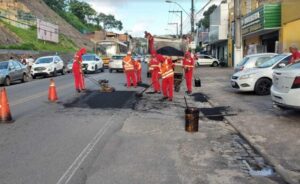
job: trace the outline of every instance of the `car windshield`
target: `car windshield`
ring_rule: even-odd
[[[300,69],[300,62],[293,64],[287,67],[294,69]]]
[[[8,67],[8,62],[0,62],[0,69],[7,69]]]
[[[43,64],[50,63],[54,60],[53,59],[52,57],[47,57],[49,58],[42,58],[36,59],[38,60],[34,63],[39,64]]]
[[[93,55],[83,55],[83,58],[82,56],[83,61],[94,61],[95,60],[95,56]]]
[[[112,56],[112,59],[120,60],[124,58],[126,56]]]
[[[278,62],[279,61],[280,61],[286,57],[288,55],[278,55],[271,58],[271,59],[265,62],[258,66],[258,68],[267,68],[272,66]]]
[[[238,66],[242,66],[245,65],[250,58],[248,57],[244,57],[240,63],[239,62]]]

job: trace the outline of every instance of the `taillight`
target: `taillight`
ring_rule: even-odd
[[[292,84],[292,89],[300,88],[300,76],[297,76],[294,81],[293,86]]]

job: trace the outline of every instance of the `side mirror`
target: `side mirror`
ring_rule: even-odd
[[[286,64],[285,63],[281,63],[280,62],[279,67],[282,68],[286,67]]]

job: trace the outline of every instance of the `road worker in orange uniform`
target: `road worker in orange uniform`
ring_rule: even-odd
[[[79,94],[82,90],[85,90],[84,73],[83,75],[82,66],[82,54],[83,56],[86,52],[86,50],[87,49],[83,48],[79,50],[75,55],[72,68],[74,77],[75,87],[75,88]]]
[[[142,68],[141,61],[142,60],[138,59],[134,62],[135,70],[135,71],[137,82],[138,84],[142,83]]]
[[[192,92],[192,80],[193,76],[194,64],[195,64],[194,59],[191,55],[191,53],[187,51],[185,54],[185,56],[183,60],[183,68],[185,72],[185,78],[187,89],[187,94],[191,94]]]
[[[160,62],[155,55],[151,55],[151,58],[149,62],[149,71],[151,72],[151,76],[152,84],[154,91],[154,93],[160,93],[160,85],[159,80],[161,72],[160,69],[161,71],[161,64]]]
[[[167,56],[161,65],[161,70],[162,82],[162,86],[163,96],[164,96],[162,100],[166,100],[167,98],[170,102],[171,101],[173,100],[173,96],[174,80],[174,70],[173,72],[174,65],[171,58]]]
[[[135,73],[134,62],[131,56],[131,52],[128,52],[126,57],[123,58],[123,68],[126,76],[127,82],[127,87],[130,88],[131,86],[131,82],[133,83],[134,87],[137,87],[137,83]]]

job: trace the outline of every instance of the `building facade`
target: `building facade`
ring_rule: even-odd
[[[228,16],[228,3],[221,3],[210,16],[210,20],[209,39],[209,46],[211,54],[211,55],[228,65],[228,21],[229,23]]]

